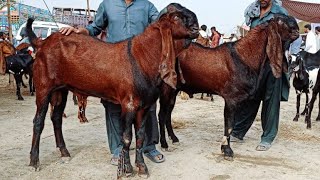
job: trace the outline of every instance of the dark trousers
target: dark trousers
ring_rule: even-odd
[[[273,75],[269,64],[266,64],[260,83],[259,87],[254,98],[244,101],[238,109],[236,113],[235,120],[235,125],[233,130],[232,135],[241,139],[243,138],[253,123],[258,112],[261,101],[262,101],[262,107],[261,118],[263,133],[261,137],[261,142],[272,143],[276,136],[278,131],[279,121],[280,105],[282,88],[283,78],[275,78]]]
[[[121,135],[122,137],[123,131],[121,119],[121,106],[118,104],[114,104],[110,102],[104,101],[102,101],[102,105],[103,104],[105,108],[106,118],[106,125],[108,138],[108,142],[111,153],[113,154],[116,149],[117,148],[122,146]],[[155,144],[159,144],[159,134],[158,123],[156,115],[156,104],[152,105],[147,115],[148,116],[145,129],[146,133],[146,134],[143,147],[143,151],[149,151],[155,149]]]

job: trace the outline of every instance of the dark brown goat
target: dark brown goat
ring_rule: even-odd
[[[180,64],[186,83],[177,85],[178,90],[174,91],[168,88],[166,94],[161,94],[160,99],[160,110],[159,114],[160,132],[160,140],[162,148],[169,148],[165,138],[165,125],[167,128],[169,137],[175,142],[178,142],[178,138],[174,135],[171,124],[171,113],[173,109],[178,91],[181,90],[189,94],[200,93],[210,93],[219,95],[223,97],[225,101],[224,116],[224,136],[222,142],[221,149],[226,159],[233,158],[233,152],[230,146],[230,140],[229,136],[232,131],[236,109],[242,101],[253,96],[257,89],[264,66],[270,64],[274,77],[281,78],[282,70],[288,67],[282,67],[284,51],[282,49],[283,41],[292,41],[298,37],[298,26],[294,18],[290,17],[278,15],[267,24],[261,25],[253,29],[243,38],[237,42],[227,43],[213,49],[203,47],[199,45],[193,44],[179,57]]]
[[[68,36],[57,33],[53,34],[45,40],[37,39],[31,28],[33,20],[28,19],[27,28],[27,33],[32,43],[37,49],[36,58],[34,66],[34,81],[36,89],[36,101],[37,109],[34,121],[32,144],[30,155],[30,163],[35,169],[39,168],[39,148],[40,136],[44,127],[44,122],[50,101],[54,106],[54,111],[51,118],[54,128],[56,144],[60,150],[62,157],[71,157],[66,147],[62,132],[62,115],[66,105],[68,90],[85,95],[98,97],[121,105],[122,109],[121,115],[124,131],[122,138],[124,145],[118,167],[119,177],[133,173],[133,168],[130,162],[129,149],[132,139],[132,123],[136,129],[136,159],[135,163],[138,168],[138,174],[148,175],[148,170],[143,158],[142,149],[145,131],[145,113],[158,98],[160,93],[160,87],[166,83],[175,88],[177,81],[177,76],[175,70],[176,57],[188,46],[192,39],[198,37],[198,24],[196,16],[193,12],[173,2],[162,12],[158,21],[150,25],[142,34],[125,41],[114,44],[105,43],[88,36],[74,33]],[[183,44],[174,44],[175,41],[184,41]]]

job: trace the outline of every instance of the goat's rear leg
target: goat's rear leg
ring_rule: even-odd
[[[305,118],[305,122],[307,123],[307,129],[311,129],[311,116],[315,100],[316,100],[317,95],[318,91],[317,93],[315,89],[312,94],[312,97],[309,104],[308,105],[308,112]]]
[[[78,111],[78,118],[80,121],[80,123],[84,123],[88,122],[87,118],[86,117],[85,112],[87,104],[87,96],[79,95],[77,95],[78,103],[79,110]]]
[[[316,121],[320,121],[320,92],[319,95],[319,102],[318,103],[319,107],[318,116],[317,115]]]
[[[61,153],[61,157],[70,157],[70,154],[67,149],[64,140],[62,130],[62,119],[66,105],[68,93],[68,90],[60,90],[61,100],[61,102],[59,102],[54,106],[52,116],[51,114],[51,119],[53,124],[55,136],[56,143],[57,149],[58,147]]]
[[[20,74],[14,74],[14,76],[16,83],[16,87],[17,85],[16,90],[16,94],[18,98],[18,100],[24,100],[24,99],[21,94],[20,89],[20,87],[22,83],[22,75]]]
[[[39,170],[40,165],[39,158],[39,149],[40,137],[44,127],[44,122],[46,114],[48,109],[49,99],[49,91],[43,91],[42,95],[41,93],[37,94],[36,102],[37,106],[37,109],[36,114],[33,120],[33,130],[32,145],[30,153],[30,162],[29,166],[32,166],[36,169],[34,170]]]
[[[236,108],[236,107],[234,104],[230,103],[226,100],[225,99],[224,117],[224,135],[221,144],[221,150],[224,155],[224,158],[227,160],[233,160],[234,153],[233,152],[230,145],[230,134],[232,133],[232,129],[234,125],[234,115]]]
[[[293,121],[298,121],[300,114],[299,115],[300,104],[300,100],[301,94],[297,94],[296,108],[297,112],[295,117],[294,117]]]

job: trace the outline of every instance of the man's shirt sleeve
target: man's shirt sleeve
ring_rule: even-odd
[[[89,32],[90,36],[96,36],[100,34],[102,30],[103,30],[107,27],[108,23],[108,20],[107,13],[103,4],[103,1],[99,6],[98,10],[93,23],[87,26],[86,28]]]
[[[149,16],[149,24],[157,20],[159,13],[155,6],[150,2],[149,13],[148,12]]]

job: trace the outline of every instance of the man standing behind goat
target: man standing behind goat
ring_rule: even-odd
[[[72,27],[67,28],[63,28],[59,31],[63,34],[69,35],[72,32],[80,33],[92,36],[96,36],[100,34],[102,30],[107,29],[107,42],[114,43],[130,38],[143,32],[146,27],[152,22],[156,20],[159,14],[157,10],[153,4],[147,0],[104,0],[99,6],[93,23],[84,28],[80,28],[76,29]],[[119,155],[121,152],[122,146],[121,137],[123,133],[123,129],[121,119],[121,107],[119,104],[115,104],[101,100],[105,108],[108,139],[109,147],[112,154],[111,164],[116,165],[118,164]],[[158,124],[156,116],[156,103],[150,109],[146,123],[146,136],[143,150],[146,156],[151,160],[158,163],[165,161],[164,155],[157,150],[155,146],[159,140],[159,135]],[[108,63],[107,58],[105,63]]]
[[[276,78],[273,76],[269,62],[268,61],[265,65],[262,77],[261,76],[260,84],[254,98],[246,101],[239,108],[237,112],[238,116],[235,117],[235,125],[231,137],[231,141],[237,142],[238,141],[242,141],[245,135],[253,123],[259,109],[260,102],[263,101],[261,116],[261,120],[263,132],[260,144],[256,148],[257,151],[265,151],[269,149],[278,132],[279,119],[280,103],[281,100],[288,100],[289,88],[288,83],[286,79],[284,73],[281,78]],[[252,28],[260,24],[264,23],[273,18],[276,13],[287,15],[287,11],[275,0],[257,0],[249,6],[246,10],[245,15],[247,23]]]

